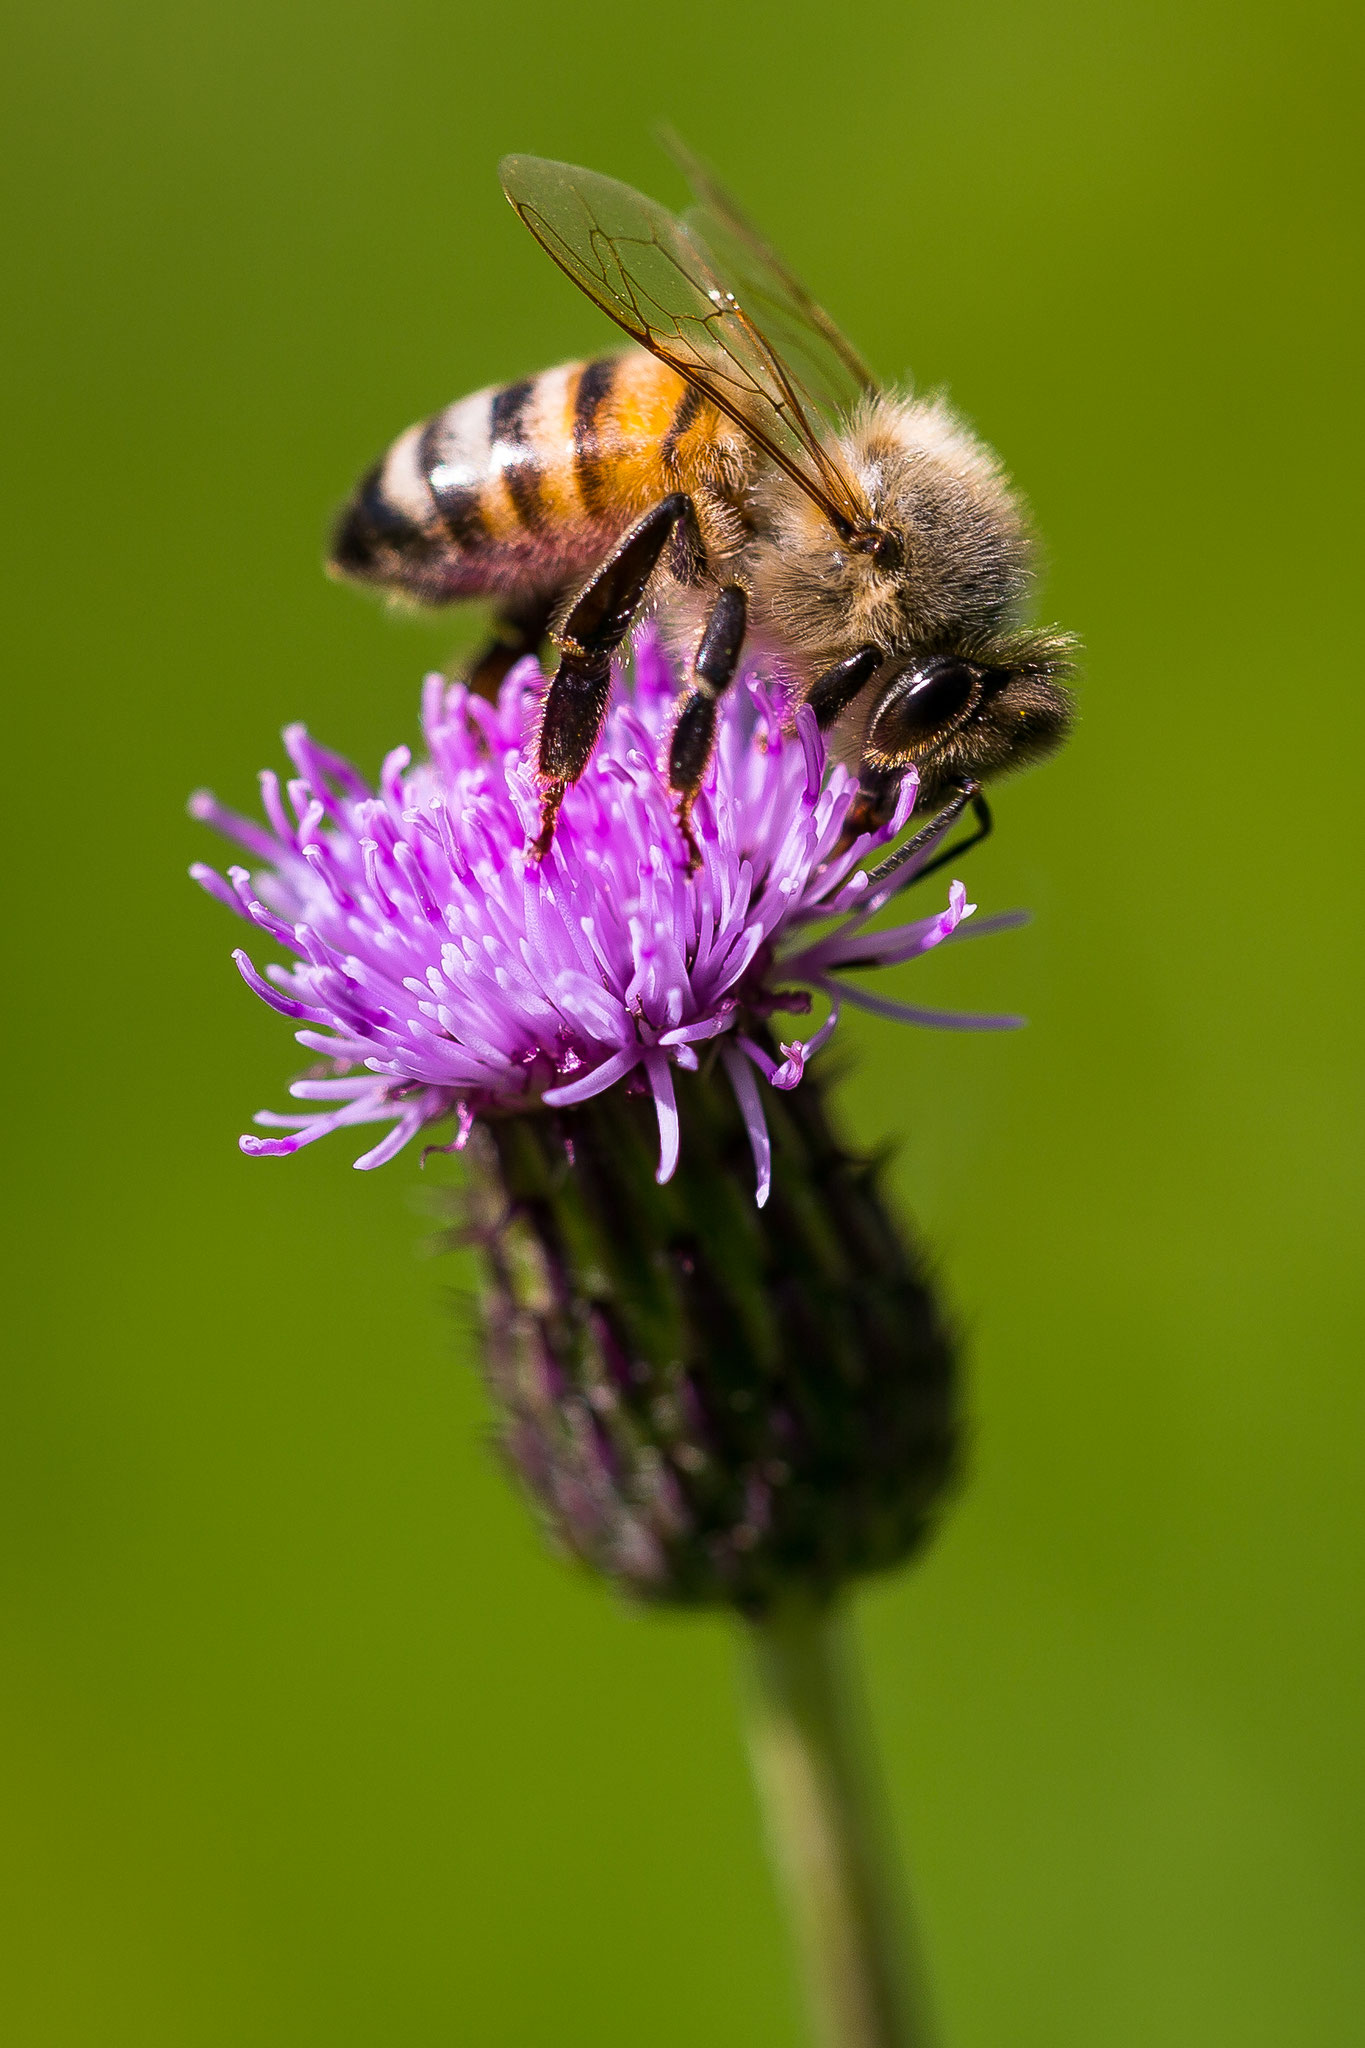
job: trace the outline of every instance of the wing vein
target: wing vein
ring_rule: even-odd
[[[505,191],[521,220],[562,271],[626,333],[702,392],[805,491],[840,533],[847,535],[867,526],[869,514],[865,500],[836,443],[830,401],[805,381],[741,303],[706,246],[688,225],[633,189],[588,171],[538,158],[510,157],[499,167]]]

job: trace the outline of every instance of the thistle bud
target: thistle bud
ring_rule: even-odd
[[[485,1359],[506,1449],[561,1546],[642,1598],[686,1605],[727,1604],[756,1615],[797,1589],[822,1597],[853,1576],[898,1564],[923,1541],[955,1469],[959,1429],[954,1345],[918,1254],[886,1204],[877,1166],[850,1153],[832,1129],[818,1074],[768,1108],[773,1157],[772,1198],[761,1210],[753,1201],[749,1137],[733,1091],[716,1061],[679,1078],[679,1113],[686,1140],[674,1178],[657,1183],[658,1134],[648,1096],[615,1089],[571,1110],[481,1120],[469,1145],[471,1227],[484,1252]]]

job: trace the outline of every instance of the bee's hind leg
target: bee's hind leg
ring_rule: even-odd
[[[695,872],[701,863],[701,853],[692,830],[691,812],[711,759],[714,746],[720,698],[734,680],[747,626],[747,602],[744,590],[735,584],[722,587],[711,609],[673,727],[668,754],[668,783],[678,799],[678,823],[688,850],[688,872]]]
[[[676,528],[694,516],[689,498],[674,492],[645,514],[624,536],[577,596],[554,635],[560,651],[559,664],[546,697],[537,753],[542,799],[541,828],[529,851],[536,860],[544,857],[552,844],[557,814],[567,786],[582,776],[596,746],[605,717],[611,678],[611,659],[629,631],[662,554]]]
[[[468,685],[477,695],[491,700],[496,698],[502,683],[513,666],[528,655],[538,655],[549,634],[551,617],[558,602],[558,593],[552,592],[518,604],[503,604],[495,615],[493,636],[480,652],[470,667],[466,678]]]

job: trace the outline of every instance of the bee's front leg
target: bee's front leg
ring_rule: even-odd
[[[747,601],[743,589],[736,585],[723,586],[712,606],[672,731],[668,757],[669,786],[678,798],[677,820],[688,849],[688,871],[694,873],[701,863],[701,853],[691,827],[691,813],[713,753],[720,698],[735,678],[747,624]]]
[[[877,647],[869,645],[861,648],[835,664],[816,679],[808,691],[806,701],[814,713],[821,732],[829,730],[843,712],[864,690],[882,663],[883,655]]]
[[[884,654],[874,645],[865,645],[839,660],[812,682],[804,701],[814,713],[820,732],[828,732],[848,707],[864,692],[884,662]],[[842,855],[861,835],[879,829],[893,813],[903,773],[901,767],[885,768],[863,759],[857,791],[832,857]]]
[[[675,492],[645,514],[622,538],[577,597],[554,636],[560,651],[559,664],[546,697],[538,747],[538,770],[543,793],[540,830],[529,851],[534,859],[542,859],[552,844],[557,814],[567,786],[583,774],[600,736],[609,696],[611,659],[628,632],[665,547],[678,525],[695,528],[695,516],[688,496]]]

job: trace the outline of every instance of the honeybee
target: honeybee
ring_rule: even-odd
[[[941,399],[888,391],[707,170],[677,147],[698,204],[682,219],[625,185],[587,170],[525,155],[504,158],[498,174],[513,209],[553,260],[639,347],[473,394],[404,432],[362,480],[335,529],[330,572],[432,605],[475,595],[496,600],[498,637],[472,669],[473,687],[490,694],[516,659],[551,639],[558,656],[537,739],[542,815],[533,855],[548,851],[565,788],[584,773],[605,720],[612,656],[648,609],[686,658],[666,766],[690,860],[698,859],[688,819],[713,749],[718,705],[747,646],[780,673],[860,772],[849,835],[887,821],[908,766],[943,823],[974,805],[977,839],[991,828],[981,782],[1052,751],[1068,731],[1070,640],[1023,624],[1034,571],[1029,526],[995,456]]]

